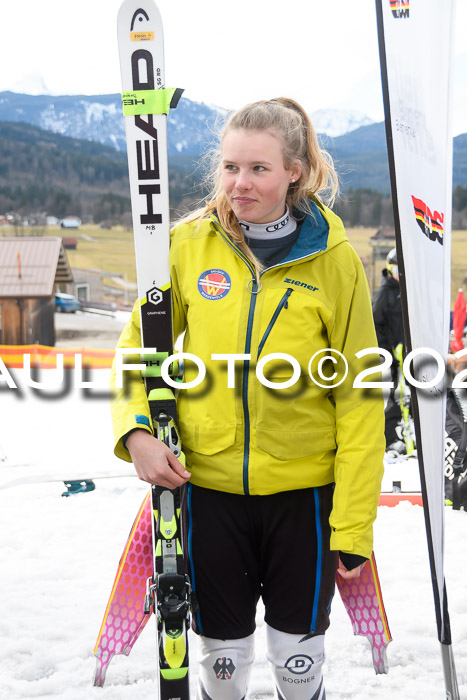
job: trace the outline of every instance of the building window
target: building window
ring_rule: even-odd
[[[90,286],[87,282],[82,284],[76,284],[75,287],[75,294],[80,301],[89,301],[90,299]]]

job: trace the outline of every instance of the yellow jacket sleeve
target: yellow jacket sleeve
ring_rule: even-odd
[[[145,429],[153,434],[153,427],[144,382],[139,370],[123,370],[123,387],[117,387],[117,367],[118,360],[116,355],[112,367],[110,385],[112,395],[111,410],[114,435],[114,451],[116,456],[126,461],[131,461],[131,457],[123,442],[123,438],[133,429]],[[172,261],[171,277],[173,336],[176,340],[185,329],[186,321],[186,307],[181,298],[175,266]],[[116,348],[138,348],[142,346],[140,322],[139,300],[134,305],[130,319],[123,330]],[[122,360],[136,364],[140,364],[140,355],[128,355]],[[176,244],[171,249],[171,261],[175,254]]]
[[[332,513],[330,517],[331,531],[331,549],[343,551],[369,557],[373,547],[373,523],[376,517],[383,470],[383,457],[385,448],[384,425],[384,407],[381,389],[362,389],[354,387],[355,377],[366,367],[377,367],[381,360],[375,353],[359,360],[354,355],[360,350],[377,346],[371,308],[371,301],[365,272],[357,256],[354,252],[355,275],[348,285],[353,285],[353,290],[343,290],[328,328],[331,347],[340,351],[347,360],[349,369],[347,379],[332,392],[336,407],[336,429],[335,488]],[[382,381],[380,372],[368,376],[368,381]]]
[[[130,455],[123,443],[122,438],[133,429],[144,429],[153,432],[145,386],[140,371],[136,370],[124,370],[122,388],[117,388],[117,354],[112,364],[110,386],[112,395],[111,404],[111,410],[114,435],[114,452],[117,457],[127,461],[131,461]],[[139,302],[137,301],[134,306],[131,317],[122,332],[116,348],[134,348],[141,347],[140,317],[139,310]],[[140,364],[140,357],[135,355],[129,355],[122,359],[136,364]]]

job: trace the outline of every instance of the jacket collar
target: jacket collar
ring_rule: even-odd
[[[323,212],[317,203],[312,200],[308,200],[311,207],[311,213],[304,214],[298,211],[293,210],[293,215],[297,220],[300,227],[300,232],[296,242],[287,256],[279,263],[271,267],[276,267],[308,257],[327,250],[330,226]],[[217,211],[214,211],[211,218],[217,230],[231,247],[251,266],[242,252],[223,230],[218,219]]]
[[[311,214],[306,214],[303,218],[303,214],[293,212],[294,217],[297,218],[300,228],[300,232],[296,242],[287,256],[282,260],[280,264],[303,258],[317,253],[326,250],[329,233],[329,225],[321,211],[315,202],[311,200]],[[300,221],[299,216],[303,219]]]

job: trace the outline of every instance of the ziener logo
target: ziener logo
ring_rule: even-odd
[[[392,13],[395,18],[402,18],[409,17],[409,12],[410,0],[390,0],[390,6]]]
[[[311,668],[314,662],[312,658],[306,655],[294,655],[288,659],[284,667],[289,671],[294,674],[301,675],[307,673]]]
[[[304,287],[312,291],[316,291],[320,288],[318,288],[305,282],[298,280],[294,280],[290,278],[285,278],[284,282],[290,284],[296,285],[297,286]]]
[[[412,194],[412,198],[416,219],[418,224],[423,233],[432,241],[438,241],[442,246],[444,231],[443,227],[444,219],[444,213],[439,213],[437,210],[432,213],[428,206],[420,199],[415,198]]]

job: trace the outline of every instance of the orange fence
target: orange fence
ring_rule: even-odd
[[[55,369],[57,365],[57,355],[62,353],[64,369],[75,369],[75,355],[81,354],[82,358],[82,367],[97,369],[101,369],[110,368],[116,351],[109,349],[99,349],[83,347],[66,348],[50,347],[37,344],[29,345],[14,346],[10,345],[0,345],[0,356],[6,367],[10,369],[19,368],[23,368],[24,364],[24,354],[30,354],[30,366],[36,368],[46,368]]]

